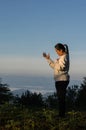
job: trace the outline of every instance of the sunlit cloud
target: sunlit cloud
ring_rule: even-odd
[[[45,74],[50,73],[49,70],[49,68],[47,64],[46,66],[46,61],[44,61],[44,60],[41,56],[40,58],[28,57],[0,57],[0,71],[1,73],[14,74],[26,74],[37,75],[41,74],[41,75]]]
[[[76,54],[74,58],[74,54],[72,58],[71,57],[70,71],[71,77],[74,79],[79,79],[85,77],[86,73],[86,63],[85,56],[83,55],[79,56],[81,55],[77,55],[76,57]]]

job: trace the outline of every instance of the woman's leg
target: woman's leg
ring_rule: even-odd
[[[66,93],[66,89],[68,85],[69,81],[57,81],[55,84],[57,92],[58,99],[59,105],[59,115],[60,117],[64,117],[65,115],[65,101]]]

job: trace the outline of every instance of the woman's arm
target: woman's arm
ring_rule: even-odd
[[[43,57],[46,58],[51,68],[54,68],[55,65],[53,60],[50,58],[50,54],[43,53]]]

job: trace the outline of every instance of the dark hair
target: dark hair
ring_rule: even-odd
[[[65,52],[65,48],[63,44],[61,43],[57,43],[55,46],[56,49],[59,50],[63,50],[61,51]]]

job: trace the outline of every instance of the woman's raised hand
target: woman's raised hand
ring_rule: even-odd
[[[50,54],[45,54],[47,53],[43,52],[43,57],[47,58],[45,59],[50,59]]]

